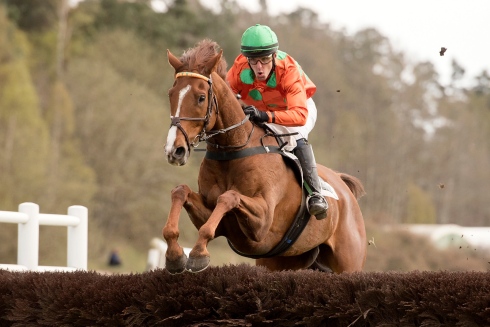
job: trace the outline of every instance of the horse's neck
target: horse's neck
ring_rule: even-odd
[[[241,107],[235,96],[227,84],[220,78],[214,78],[218,80],[216,84],[216,89],[215,96],[216,94],[219,110],[218,118],[212,130],[221,130],[229,128],[244,121],[245,116]],[[253,128],[250,122],[247,121],[241,125],[227,131],[226,133],[220,134],[213,138],[220,145],[232,146],[246,143]]]

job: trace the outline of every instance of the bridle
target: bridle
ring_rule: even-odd
[[[205,141],[219,134],[221,134],[238,127],[244,124],[249,119],[248,115],[240,122],[224,129],[205,131],[208,125],[211,117],[213,104],[214,103],[216,114],[218,117],[219,111],[218,102],[216,96],[213,92],[212,79],[200,74],[192,72],[180,72],[175,75],[175,78],[184,77],[193,77],[205,80],[209,84],[208,97],[208,107],[205,116],[201,118],[189,117],[179,117],[171,116],[171,122],[170,127],[175,126],[181,131],[185,138],[189,150],[190,152],[191,146],[196,148],[201,141]],[[186,132],[179,121],[203,121],[203,128],[195,137],[191,143]],[[217,147],[224,147],[215,144],[207,143]]]
[[[212,111],[213,102],[215,104],[216,116],[219,112],[218,105],[216,97],[213,93],[212,84],[212,79],[205,76],[197,73],[189,72],[180,72],[175,75],[175,78],[184,77],[192,77],[199,78],[204,80],[208,82],[209,87],[208,94],[208,105],[207,110],[205,116],[201,118],[187,117],[179,117],[171,116],[171,127],[174,126],[180,130],[184,136],[189,150],[193,147],[197,147],[201,141],[206,140],[206,129],[209,123]],[[191,143],[186,132],[179,121],[202,121],[204,122],[202,130],[198,133]]]

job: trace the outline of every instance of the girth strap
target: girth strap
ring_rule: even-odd
[[[206,151],[205,158],[207,159],[221,161],[231,160],[238,159],[259,154],[272,153],[276,153],[283,154],[283,151],[277,146],[258,146],[256,147],[248,148],[241,150],[237,151],[221,152],[223,151],[216,152]]]

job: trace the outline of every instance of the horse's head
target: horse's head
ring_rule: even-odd
[[[185,53],[180,60],[167,50],[169,64],[175,69],[175,82],[168,92],[170,104],[171,126],[168,133],[165,151],[169,163],[175,165],[186,165],[192,147],[197,146],[207,131],[213,128],[217,117],[218,105],[213,90],[211,75],[215,72],[223,70],[222,50],[215,53],[215,42],[205,48],[209,51],[212,46],[212,52],[208,51],[208,57],[204,60],[195,59],[197,55],[203,55],[203,51],[196,51],[192,49]],[[224,69],[226,70],[226,63]]]

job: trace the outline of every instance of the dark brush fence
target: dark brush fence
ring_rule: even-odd
[[[140,274],[118,275],[105,275],[94,272],[16,272],[0,271],[0,326],[490,326],[490,272],[430,272],[329,274],[316,271],[301,271],[269,272],[264,269],[243,264],[209,268],[200,274],[185,273],[178,275],[170,275],[163,269]]]

